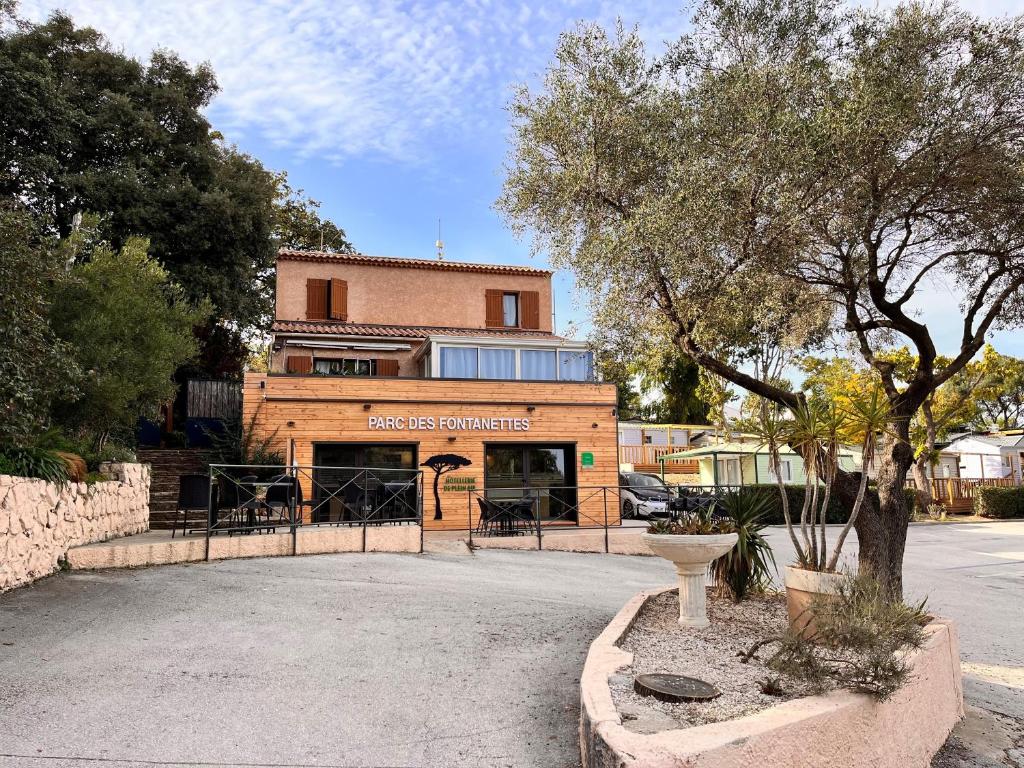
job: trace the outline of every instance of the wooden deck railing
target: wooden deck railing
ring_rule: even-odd
[[[1006,478],[937,478],[929,479],[931,490],[931,495],[936,502],[945,505],[952,511],[970,511],[973,507],[973,503],[978,487],[1014,487],[1018,485],[1018,481],[1012,477]],[[908,479],[907,488],[916,488],[916,482],[912,479]]]
[[[620,463],[627,463],[636,466],[659,466],[661,457],[671,453],[679,452],[687,449],[686,446],[648,445],[620,445],[619,449]],[[695,460],[685,459],[687,460],[668,460],[665,468],[677,470],[681,468],[691,472],[697,472],[697,464]]]

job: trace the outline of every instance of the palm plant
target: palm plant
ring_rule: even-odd
[[[767,516],[772,507],[772,501],[764,491],[729,491],[716,502],[715,513],[725,515],[738,537],[736,545],[728,552],[711,563],[710,572],[720,592],[730,594],[735,601],[740,602],[751,592],[762,592],[771,585],[773,574],[777,568],[771,547],[760,531],[766,526]]]
[[[831,572],[835,570],[846,539],[862,508],[867,491],[868,469],[874,458],[879,436],[887,427],[889,416],[888,402],[877,387],[838,403],[803,399],[786,414],[776,407],[763,406],[757,418],[745,424],[743,428],[757,434],[767,449],[771,470],[780,493],[784,520],[801,567],[810,570]],[[861,478],[856,499],[847,521],[830,553],[827,538],[826,517],[833,486],[840,468],[840,450],[846,442],[859,443],[861,456]],[[802,458],[805,472],[805,494],[798,522],[794,520],[782,477],[781,454],[783,446],[788,446]]]

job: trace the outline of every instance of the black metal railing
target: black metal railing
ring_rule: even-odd
[[[214,536],[254,535],[286,532],[292,536],[292,554],[296,553],[296,537],[299,529],[324,526],[359,527],[363,529],[363,547],[365,551],[366,527],[416,524],[422,527],[423,473],[418,470],[324,466],[211,464],[203,483],[189,492],[183,489],[177,512],[183,516],[182,535],[201,532],[207,540],[206,555],[209,559],[209,539]],[[187,513],[205,511],[205,524],[189,526]]]
[[[604,550],[609,552],[609,531],[629,525],[631,520],[666,518],[678,519],[691,514],[710,514],[723,493],[741,488],[737,486],[666,485],[662,486],[553,485],[543,487],[509,488],[498,487],[467,491],[465,527],[444,526],[447,531],[459,530],[468,532],[471,546],[474,537],[527,536],[534,538],[538,549],[542,549],[544,536],[580,530],[604,530]]]

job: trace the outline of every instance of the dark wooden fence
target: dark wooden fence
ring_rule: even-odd
[[[187,417],[192,418],[209,418],[225,420],[240,418],[242,393],[240,382],[219,380],[189,380],[187,386]]]

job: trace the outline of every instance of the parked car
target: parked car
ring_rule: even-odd
[[[620,474],[620,490],[621,514],[623,519],[641,518],[646,519],[653,517],[660,518],[668,518],[685,509],[685,501],[681,499],[657,476],[643,473],[630,472]]]

